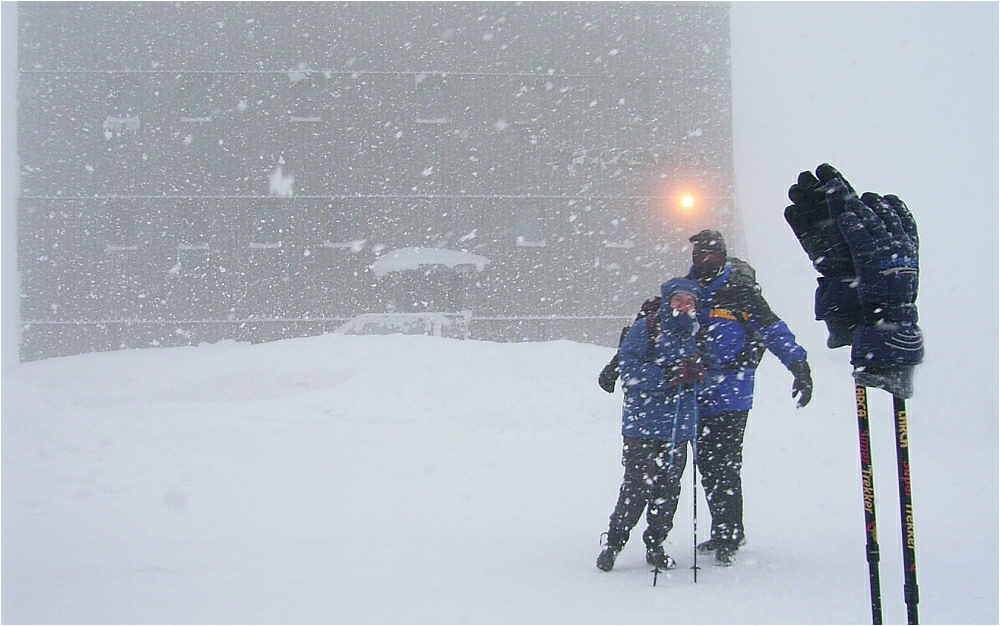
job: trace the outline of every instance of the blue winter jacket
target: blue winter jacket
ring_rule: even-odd
[[[667,304],[670,294],[679,280],[697,290],[697,283],[679,278],[668,281],[661,286],[661,305],[657,311],[659,332],[655,338],[651,353],[647,318],[641,317],[634,322],[619,348],[620,361],[619,366],[624,392],[622,435],[660,441],[684,442],[692,440],[695,434],[697,414],[694,385],[681,387],[669,384],[666,372],[684,357],[694,357],[698,352],[695,336],[697,320],[685,314],[676,314]]]
[[[756,329],[760,334],[764,344],[786,367],[797,361],[806,359],[807,353],[797,342],[785,323],[772,312],[753,277],[733,270],[732,266],[726,265],[720,275],[709,284],[701,288],[703,296],[699,304],[698,319],[705,329],[716,360],[706,379],[710,392],[701,395],[700,411],[705,415],[714,415],[724,412],[752,409],[755,367],[734,365],[733,360],[747,344],[746,328]],[[694,278],[693,267],[687,278]],[[737,318],[737,314],[744,318],[742,324]]]

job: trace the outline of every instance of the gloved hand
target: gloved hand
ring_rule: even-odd
[[[859,292],[863,322],[854,331],[851,361],[855,368],[854,377],[859,384],[884,389],[901,398],[912,398],[912,378],[914,366],[923,360],[923,339],[917,320],[916,300],[919,274],[919,243],[916,222],[903,201],[892,195],[883,197],[873,193],[864,193],[860,199],[852,195],[845,198],[844,209],[835,217],[850,249],[859,280]],[[827,195],[832,216],[838,201]]]
[[[850,250],[828,205],[828,195],[835,195],[842,200],[839,205],[842,212],[843,198],[856,194],[842,174],[831,165],[824,163],[817,167],[815,176],[809,171],[800,172],[797,183],[789,188],[788,195],[793,204],[784,211],[784,217],[820,275],[815,296],[815,316],[827,324],[829,334],[827,347],[835,348],[851,344],[854,330],[860,319],[860,302],[855,288],[856,276]]]
[[[615,384],[619,376],[618,369],[621,354],[617,351],[608,364],[601,371],[598,378],[598,383],[601,388],[608,393],[613,393],[615,389]],[[619,350],[630,329],[630,326],[624,326],[621,331],[618,344]]]
[[[805,359],[794,362],[790,364],[788,369],[793,374],[792,393],[792,398],[798,396],[797,407],[801,408],[805,406],[810,402],[812,394],[813,386],[810,367]]]
[[[695,358],[683,358],[668,370],[667,377],[671,385],[680,386],[684,386],[704,382],[706,368],[701,361],[699,356]]]
[[[601,371],[598,378],[598,383],[601,388],[608,393],[614,393],[616,382],[618,378],[618,373],[617,368],[619,359],[617,353],[612,359]]]

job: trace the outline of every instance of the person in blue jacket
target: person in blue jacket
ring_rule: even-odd
[[[647,527],[642,536],[646,547],[646,562],[661,569],[670,569],[677,566],[661,545],[671,530],[681,488],[680,481],[686,459],[686,443],[694,439],[696,432],[698,384],[704,379],[708,357],[699,341],[698,305],[700,291],[695,281],[676,277],[663,284],[658,308],[654,312],[644,307],[645,315],[641,314],[632,325],[619,348],[619,368],[624,390],[622,425],[623,446],[622,463],[625,469],[618,499],[610,520],[606,543],[597,560],[597,568],[610,572],[618,554],[624,547],[632,530],[646,510]]]
[[[798,407],[804,407],[812,397],[812,382],[806,352],[797,342],[786,324],[775,315],[762,295],[753,270],[746,262],[728,256],[723,236],[718,231],[704,230],[691,237],[693,266],[687,278],[698,282],[702,294],[697,316],[717,359],[707,378],[713,388],[713,394],[702,396],[699,408],[698,466],[712,518],[711,539],[697,546],[701,553],[715,552],[717,564],[730,565],[740,545],[744,543],[743,502],[741,481],[742,449],[748,414],[753,402],[754,373],[766,346],[793,375],[792,397],[798,396]]]

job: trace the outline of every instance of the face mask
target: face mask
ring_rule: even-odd
[[[707,282],[717,277],[721,272],[723,265],[705,264],[700,265],[695,265],[693,271],[695,278],[702,282]]]
[[[696,334],[700,327],[697,318],[697,311],[695,310],[685,313],[671,307],[670,312],[671,316],[676,320],[679,328],[683,331],[693,336]]]

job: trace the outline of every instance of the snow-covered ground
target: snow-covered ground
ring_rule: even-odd
[[[845,351],[827,351],[823,326],[812,320],[813,271],[781,217],[787,187],[799,171],[829,159],[861,190],[896,193],[907,201],[921,226],[921,322],[928,344],[909,415],[921,620],[926,623],[998,622],[997,13],[996,3],[734,3],[733,10],[734,148],[748,248],[767,297],[809,351],[817,388],[811,405],[796,411],[789,395],[790,377],[770,355],[761,366],[745,451],[747,543],[734,568],[719,570],[706,561],[696,586],[691,579],[691,486],[688,474],[668,549],[681,566],[652,586],[639,541],[633,539],[610,574],[593,567],[620,481],[620,393],[604,394],[595,377],[613,350],[582,343],[501,344],[410,336],[360,337],[332,335],[252,346],[232,344],[83,355],[5,367],[2,396],[2,622],[231,622],[860,623],[870,621],[853,388]],[[871,392],[885,622],[905,622],[892,423],[886,394]],[[705,536],[709,517],[702,499],[698,529]]]
[[[653,586],[639,540],[632,540],[611,574],[593,567],[620,481],[620,393],[604,394],[594,380],[613,350],[580,343],[499,344],[418,336],[328,336],[257,345],[233,343],[84,355],[25,364],[4,380],[3,443],[3,622],[168,623],[345,622],[864,623],[869,617],[856,426],[846,354],[819,351],[813,358],[818,390],[810,407],[796,411],[789,396],[790,377],[772,356],[765,360],[746,442],[747,543],[733,569],[717,569],[705,558],[697,586],[691,580],[692,511],[689,473],[668,550],[681,565]],[[995,472],[996,449],[978,437],[960,450],[942,448],[934,437],[945,421],[974,422],[969,416],[929,414],[914,400],[910,420],[922,611],[925,622],[988,622],[996,619],[996,483],[974,471],[979,464]],[[904,622],[894,461],[888,396],[872,392],[886,622]],[[710,520],[703,499],[699,507],[702,538]]]

